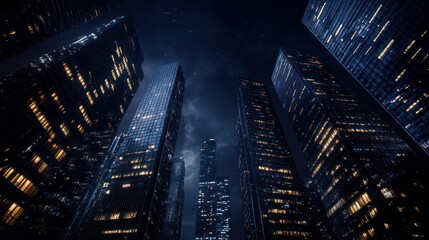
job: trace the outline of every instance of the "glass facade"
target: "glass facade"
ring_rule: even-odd
[[[354,76],[390,113],[424,149],[429,150],[429,81],[429,47],[429,19],[426,15],[429,11],[429,2],[424,0],[412,1],[390,0],[377,0],[345,1],[341,0],[325,1],[310,0],[304,15],[302,21],[316,38],[324,45],[333,56],[351,72]]]
[[[229,185],[229,181],[228,177],[217,177],[216,170],[217,166],[216,159],[216,140],[212,139],[204,141],[201,151],[200,173],[198,189],[198,198],[195,239],[200,240],[231,239],[230,230],[231,232],[230,221],[231,213]]]
[[[309,212],[309,206],[292,156],[281,128],[280,123],[267,89],[262,82],[242,78],[239,82],[238,91],[238,103],[239,115],[237,127],[237,146],[239,164],[240,184],[244,217],[245,239],[309,239],[315,237],[314,229]]]
[[[4,60],[31,47],[40,42],[50,37],[63,32],[77,25],[91,20],[118,6],[123,0],[97,0],[93,1],[79,0],[53,0],[51,1],[15,0],[1,5],[0,12],[0,61]]]
[[[137,109],[127,133],[108,172],[104,178],[85,219],[80,232],[73,236],[78,239],[116,239],[123,238],[156,239],[160,238],[165,212],[172,166],[173,155],[178,131],[184,91],[184,80],[180,66],[177,62],[162,65],[156,69],[146,92]]]
[[[322,59],[308,50],[290,49],[281,49],[272,76],[274,87],[284,110],[291,118],[294,131],[305,157],[313,183],[316,187],[334,231],[338,238],[353,239],[410,239],[427,237],[427,198],[427,181],[423,174],[427,174],[423,159],[418,159],[404,142],[380,116],[351,93],[344,84],[326,65]]]
[[[127,17],[119,17],[108,22],[86,35],[73,42],[42,56],[19,70],[0,79],[0,94],[2,123],[0,129],[2,136],[0,142],[0,231],[11,238],[22,238],[28,235],[33,238],[58,238],[63,232],[73,212],[78,205],[101,160],[104,149],[108,146],[123,115],[143,77],[143,73],[140,66],[143,60],[131,19]]]
[[[217,177],[217,187],[216,212],[216,216],[217,220],[216,227],[217,240],[227,240],[231,239],[231,205],[230,198],[229,177]]]
[[[166,211],[161,238],[159,239],[166,240],[180,240],[181,232],[182,217],[183,213],[184,193],[185,163],[183,158],[174,158],[173,163],[168,196]]]

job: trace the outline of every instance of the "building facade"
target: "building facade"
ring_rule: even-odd
[[[185,84],[181,68],[178,62],[161,65],[157,68],[148,87],[147,91],[140,102],[127,133],[107,174],[104,178],[88,213],[79,231],[73,238],[80,239],[117,239],[121,238],[144,239],[160,239],[162,227],[164,218],[172,166],[173,155],[177,138]]]
[[[183,211],[184,199],[185,195],[184,191],[185,163],[183,158],[174,158],[173,161],[172,171],[168,195],[167,205],[166,212],[164,220],[162,234],[160,239],[167,240],[180,240]]]
[[[211,139],[204,142],[201,151],[200,173],[198,189],[198,200],[196,222],[195,239],[200,240],[230,239],[231,235],[231,230],[230,221],[231,213],[229,185],[229,181],[228,177],[217,177],[216,146],[216,141]]]
[[[229,178],[224,176],[225,177],[217,177],[216,180],[217,188],[216,211],[216,216],[217,220],[216,227],[217,240],[227,240],[231,239],[231,202],[230,197]]]
[[[427,237],[427,209],[424,195],[427,191],[427,181],[424,176],[427,172],[423,160],[418,158],[388,124],[370,106],[359,100],[319,57],[308,50],[290,49],[281,49],[272,76],[272,80],[284,111],[290,116],[295,134],[306,159],[311,178],[316,187],[336,236],[345,239],[410,239]]]
[[[244,219],[245,239],[305,239],[316,238],[310,215],[308,211],[309,207],[294,161],[281,128],[280,123],[267,89],[262,82],[241,78],[238,87],[238,105],[239,115],[237,127],[237,144],[240,178],[240,182]]]
[[[49,1],[43,0],[39,1],[25,0],[17,0],[6,4],[2,4],[0,12],[0,35],[1,39],[0,44],[0,61],[4,60],[31,47],[40,42],[52,36],[56,35],[82,23],[89,21],[105,13],[110,10],[118,7],[122,0],[98,0],[94,1],[76,0],[71,0],[61,1],[57,0]]]
[[[0,147],[0,185],[0,232],[7,232],[13,239],[29,235],[33,238],[56,238],[62,233],[91,179],[81,175],[87,171],[94,171],[102,159],[101,155],[104,148],[109,145],[109,137],[113,137],[114,133],[143,77],[143,73],[140,66],[143,60],[131,19],[127,17],[119,17],[108,22],[86,35],[73,42],[40,57],[21,69],[0,79],[0,98],[2,105],[0,112],[2,119]],[[84,154],[88,151],[99,151],[98,154]],[[77,169],[84,165],[85,169]],[[76,176],[76,171],[82,173]]]
[[[425,1],[378,0],[350,1],[337,0],[331,1],[319,1],[311,0],[306,9],[302,21],[310,31],[326,48],[379,102],[427,152],[429,148],[429,82],[425,80],[429,79],[429,35],[428,31],[429,21],[427,14],[429,10],[429,3]]]

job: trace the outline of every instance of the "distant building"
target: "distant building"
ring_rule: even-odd
[[[2,117],[0,147],[0,229],[1,235],[10,234],[10,238],[56,238],[62,234],[93,176],[101,164],[103,152],[109,145],[114,133],[143,77],[141,66],[143,59],[131,19],[127,17],[120,17],[110,21],[75,41],[40,57],[21,69],[0,79],[0,100],[2,104],[0,111]]]
[[[317,189],[334,232],[338,238],[351,239],[410,239],[418,237],[427,238],[427,200],[427,172],[422,160],[417,157],[389,125],[368,105],[358,99],[325,63],[322,59],[309,50],[289,49],[281,49],[272,75],[272,79],[276,93],[285,112],[289,114],[295,134],[306,159],[312,180]]]
[[[302,21],[312,33],[341,64],[345,66],[354,76],[390,113],[426,151],[429,151],[429,83],[429,35],[428,31],[429,21],[428,15],[429,9],[429,2],[422,0],[413,1],[391,0],[370,0],[350,1],[340,0],[322,1],[310,0],[304,15]]]
[[[80,239],[160,239],[165,213],[172,167],[173,157],[178,131],[183,100],[185,83],[179,63],[175,62],[162,65],[157,68],[148,87],[147,91],[140,102],[127,133],[108,172],[100,184],[99,189],[79,232],[73,238]]]
[[[217,240],[227,240],[231,239],[231,205],[230,198],[229,177],[217,177],[216,181],[217,185],[216,213],[217,222],[216,224],[216,228]]]
[[[0,61],[4,60],[31,47],[40,42],[80,24],[95,18],[118,6],[123,0],[98,0],[94,1],[78,0],[43,0],[39,1],[27,0],[17,0],[2,4],[0,11]]]
[[[239,165],[240,183],[244,217],[245,239],[307,239],[316,238],[307,200],[295,163],[281,128],[280,123],[267,89],[262,82],[241,78],[238,87],[238,106],[239,114],[237,128],[237,145]]]
[[[173,158],[173,164],[168,195],[166,211],[161,238],[161,239],[166,240],[179,240],[181,235],[181,229],[183,212],[184,198],[185,163],[183,158]]]
[[[231,239],[231,227],[230,223],[231,213],[229,183],[228,177],[217,177],[216,170],[217,166],[216,159],[216,141],[211,139],[204,142],[201,151],[201,155],[200,172],[198,192],[198,200],[195,238],[198,240]]]

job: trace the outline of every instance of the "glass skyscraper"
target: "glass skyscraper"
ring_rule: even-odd
[[[82,174],[93,174],[102,159],[103,148],[109,145],[109,137],[113,137],[114,133],[143,77],[141,66],[143,58],[136,36],[133,23],[129,17],[119,17],[104,24],[90,33],[33,61],[19,70],[0,79],[0,100],[2,104],[0,111],[2,117],[0,151],[0,233],[11,238],[22,238],[30,234],[34,238],[57,238],[61,235],[73,212],[92,178]]]
[[[349,1],[340,0],[322,1],[310,0],[304,15],[302,21],[312,33],[342,65],[346,67],[354,76],[390,113],[424,149],[429,150],[429,81],[429,47],[429,20],[427,16],[429,11],[429,2],[424,0],[411,1],[391,0],[371,0]]]
[[[185,82],[183,77],[181,68],[178,62],[161,65],[157,68],[148,87],[147,91],[140,102],[127,133],[109,170],[102,182],[99,190],[82,225],[80,233],[75,234],[76,239],[117,239],[121,238],[144,239],[156,239],[160,238],[165,213],[174,152],[178,130],[183,99]]]
[[[230,217],[231,217],[230,202],[229,181],[228,177],[217,177],[216,146],[216,140],[212,139],[204,141],[201,151],[200,173],[198,189],[198,201],[195,237],[198,240],[230,239],[231,235]]]
[[[241,192],[244,217],[245,239],[308,239],[314,237],[314,229],[309,212],[309,206],[294,161],[283,133],[275,110],[267,89],[262,82],[241,78],[238,87],[238,104],[239,114],[237,128],[237,145]]]
[[[0,9],[0,61],[4,60],[13,55],[21,52],[50,37],[63,32],[77,25],[91,20],[118,6],[123,0],[48,0],[37,1],[29,0],[16,0],[7,3],[3,2]]]
[[[216,180],[217,187],[216,212],[216,216],[217,220],[216,227],[217,240],[227,240],[231,239],[231,206],[230,197],[229,178],[224,176],[225,177],[217,177]]]
[[[281,49],[272,76],[274,87],[283,108],[291,118],[295,134],[306,159],[311,177],[316,187],[334,231],[338,238],[351,239],[410,239],[427,237],[427,179],[427,172],[423,160],[418,158],[388,124],[369,106],[359,100],[319,57],[308,50],[290,49]]]
[[[185,167],[185,163],[182,157],[178,158],[174,158],[173,163],[168,196],[166,211],[163,226],[161,238],[163,240],[179,240],[181,235],[181,228],[183,212],[184,198],[184,189]]]

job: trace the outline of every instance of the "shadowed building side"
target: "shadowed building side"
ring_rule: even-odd
[[[166,211],[163,226],[161,237],[160,239],[165,240],[179,240],[181,235],[181,228],[183,212],[184,199],[185,195],[184,191],[185,169],[185,163],[182,157],[178,158],[174,158],[173,163],[168,196]]]
[[[237,146],[240,176],[240,183],[244,217],[245,239],[307,239],[316,238],[313,225],[309,211],[309,207],[301,181],[288,145],[284,136],[275,110],[267,89],[262,82],[241,78],[238,84],[238,104],[239,114],[237,126]]]

